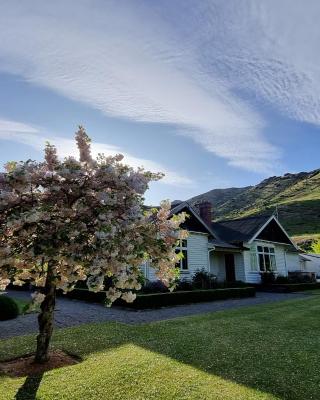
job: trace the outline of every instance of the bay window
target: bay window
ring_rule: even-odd
[[[257,255],[258,265],[261,272],[267,272],[276,271],[276,264],[275,251],[274,247],[266,246],[262,246],[258,245],[257,248]]]

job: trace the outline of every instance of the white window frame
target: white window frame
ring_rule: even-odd
[[[256,252],[258,271],[261,272],[272,272],[277,271],[276,256],[275,250],[275,246],[268,244],[257,244],[256,248]],[[263,261],[263,268],[261,268],[259,255],[262,255]],[[267,255],[269,258],[269,263],[270,267],[271,268],[267,269],[266,262]],[[263,250],[259,250],[259,247],[263,248],[261,249]],[[273,265],[271,260],[274,260]],[[267,248],[269,250],[264,250]]]
[[[187,268],[183,268],[183,263],[185,259],[183,258],[179,260],[179,267],[181,272],[189,272],[188,253],[188,240],[186,239],[181,239],[179,240],[179,244],[176,248],[176,252],[177,251],[180,253],[186,253],[186,264]]]
[[[259,273],[259,268],[257,254],[257,246],[255,245],[251,245],[250,248],[250,272],[253,273]]]

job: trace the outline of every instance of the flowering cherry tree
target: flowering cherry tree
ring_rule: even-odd
[[[185,218],[185,214],[170,216],[170,202],[164,201],[159,209],[146,210],[143,204],[143,196],[150,181],[161,179],[162,174],[155,174],[140,168],[136,170],[121,162],[123,155],[107,156],[101,154],[95,159],[91,156],[90,139],[82,126],[75,136],[80,155],[79,160],[71,157],[60,160],[55,147],[47,142],[45,149],[45,160],[41,162],[30,161],[6,163],[6,173],[0,174],[0,290],[4,290],[9,283],[20,285],[29,282],[37,288],[33,295],[33,301],[40,304],[39,325],[35,362],[44,362],[48,360],[49,344],[52,332],[56,290],[61,288],[64,293],[72,290],[78,281],[85,281],[89,289],[96,292],[104,290],[106,276],[112,283],[107,289],[106,295],[108,306],[120,297],[127,302],[135,301],[136,291],[141,288],[141,274],[140,265],[147,259],[151,260],[157,276],[169,288],[173,290],[178,273],[176,266],[179,256],[175,252],[176,241],[186,236],[186,232],[179,227]]]

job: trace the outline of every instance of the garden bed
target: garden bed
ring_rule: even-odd
[[[31,354],[13,359],[8,361],[0,362],[0,373],[13,377],[26,376],[35,376],[43,373],[50,370],[76,364],[80,362],[80,358],[66,353],[60,350],[50,351],[50,358],[48,362],[44,363],[34,363],[34,354]]]

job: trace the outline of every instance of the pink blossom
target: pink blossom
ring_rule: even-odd
[[[72,290],[79,280],[85,280],[89,289],[93,291],[105,290],[105,277],[111,278],[113,285],[106,291],[109,304],[121,297],[126,301],[134,301],[135,292],[141,289],[141,271],[140,266],[146,259],[150,259],[158,277],[170,288],[174,288],[178,275],[175,250],[177,240],[186,237],[186,232],[179,228],[185,218],[185,214],[170,217],[170,201],[162,201],[160,209],[144,211],[143,196],[150,182],[161,178],[162,174],[153,174],[140,168],[136,170],[122,163],[123,155],[109,156],[99,155],[94,161],[91,156],[90,140],[83,127],[80,126],[75,138],[79,149],[80,161],[70,157],[60,162],[54,145],[46,144],[44,162],[12,162],[7,164],[5,173],[0,175],[0,290],[4,290],[11,280],[19,285],[27,281],[40,288],[44,287],[49,263],[54,264],[55,269],[54,285],[66,292]]]

